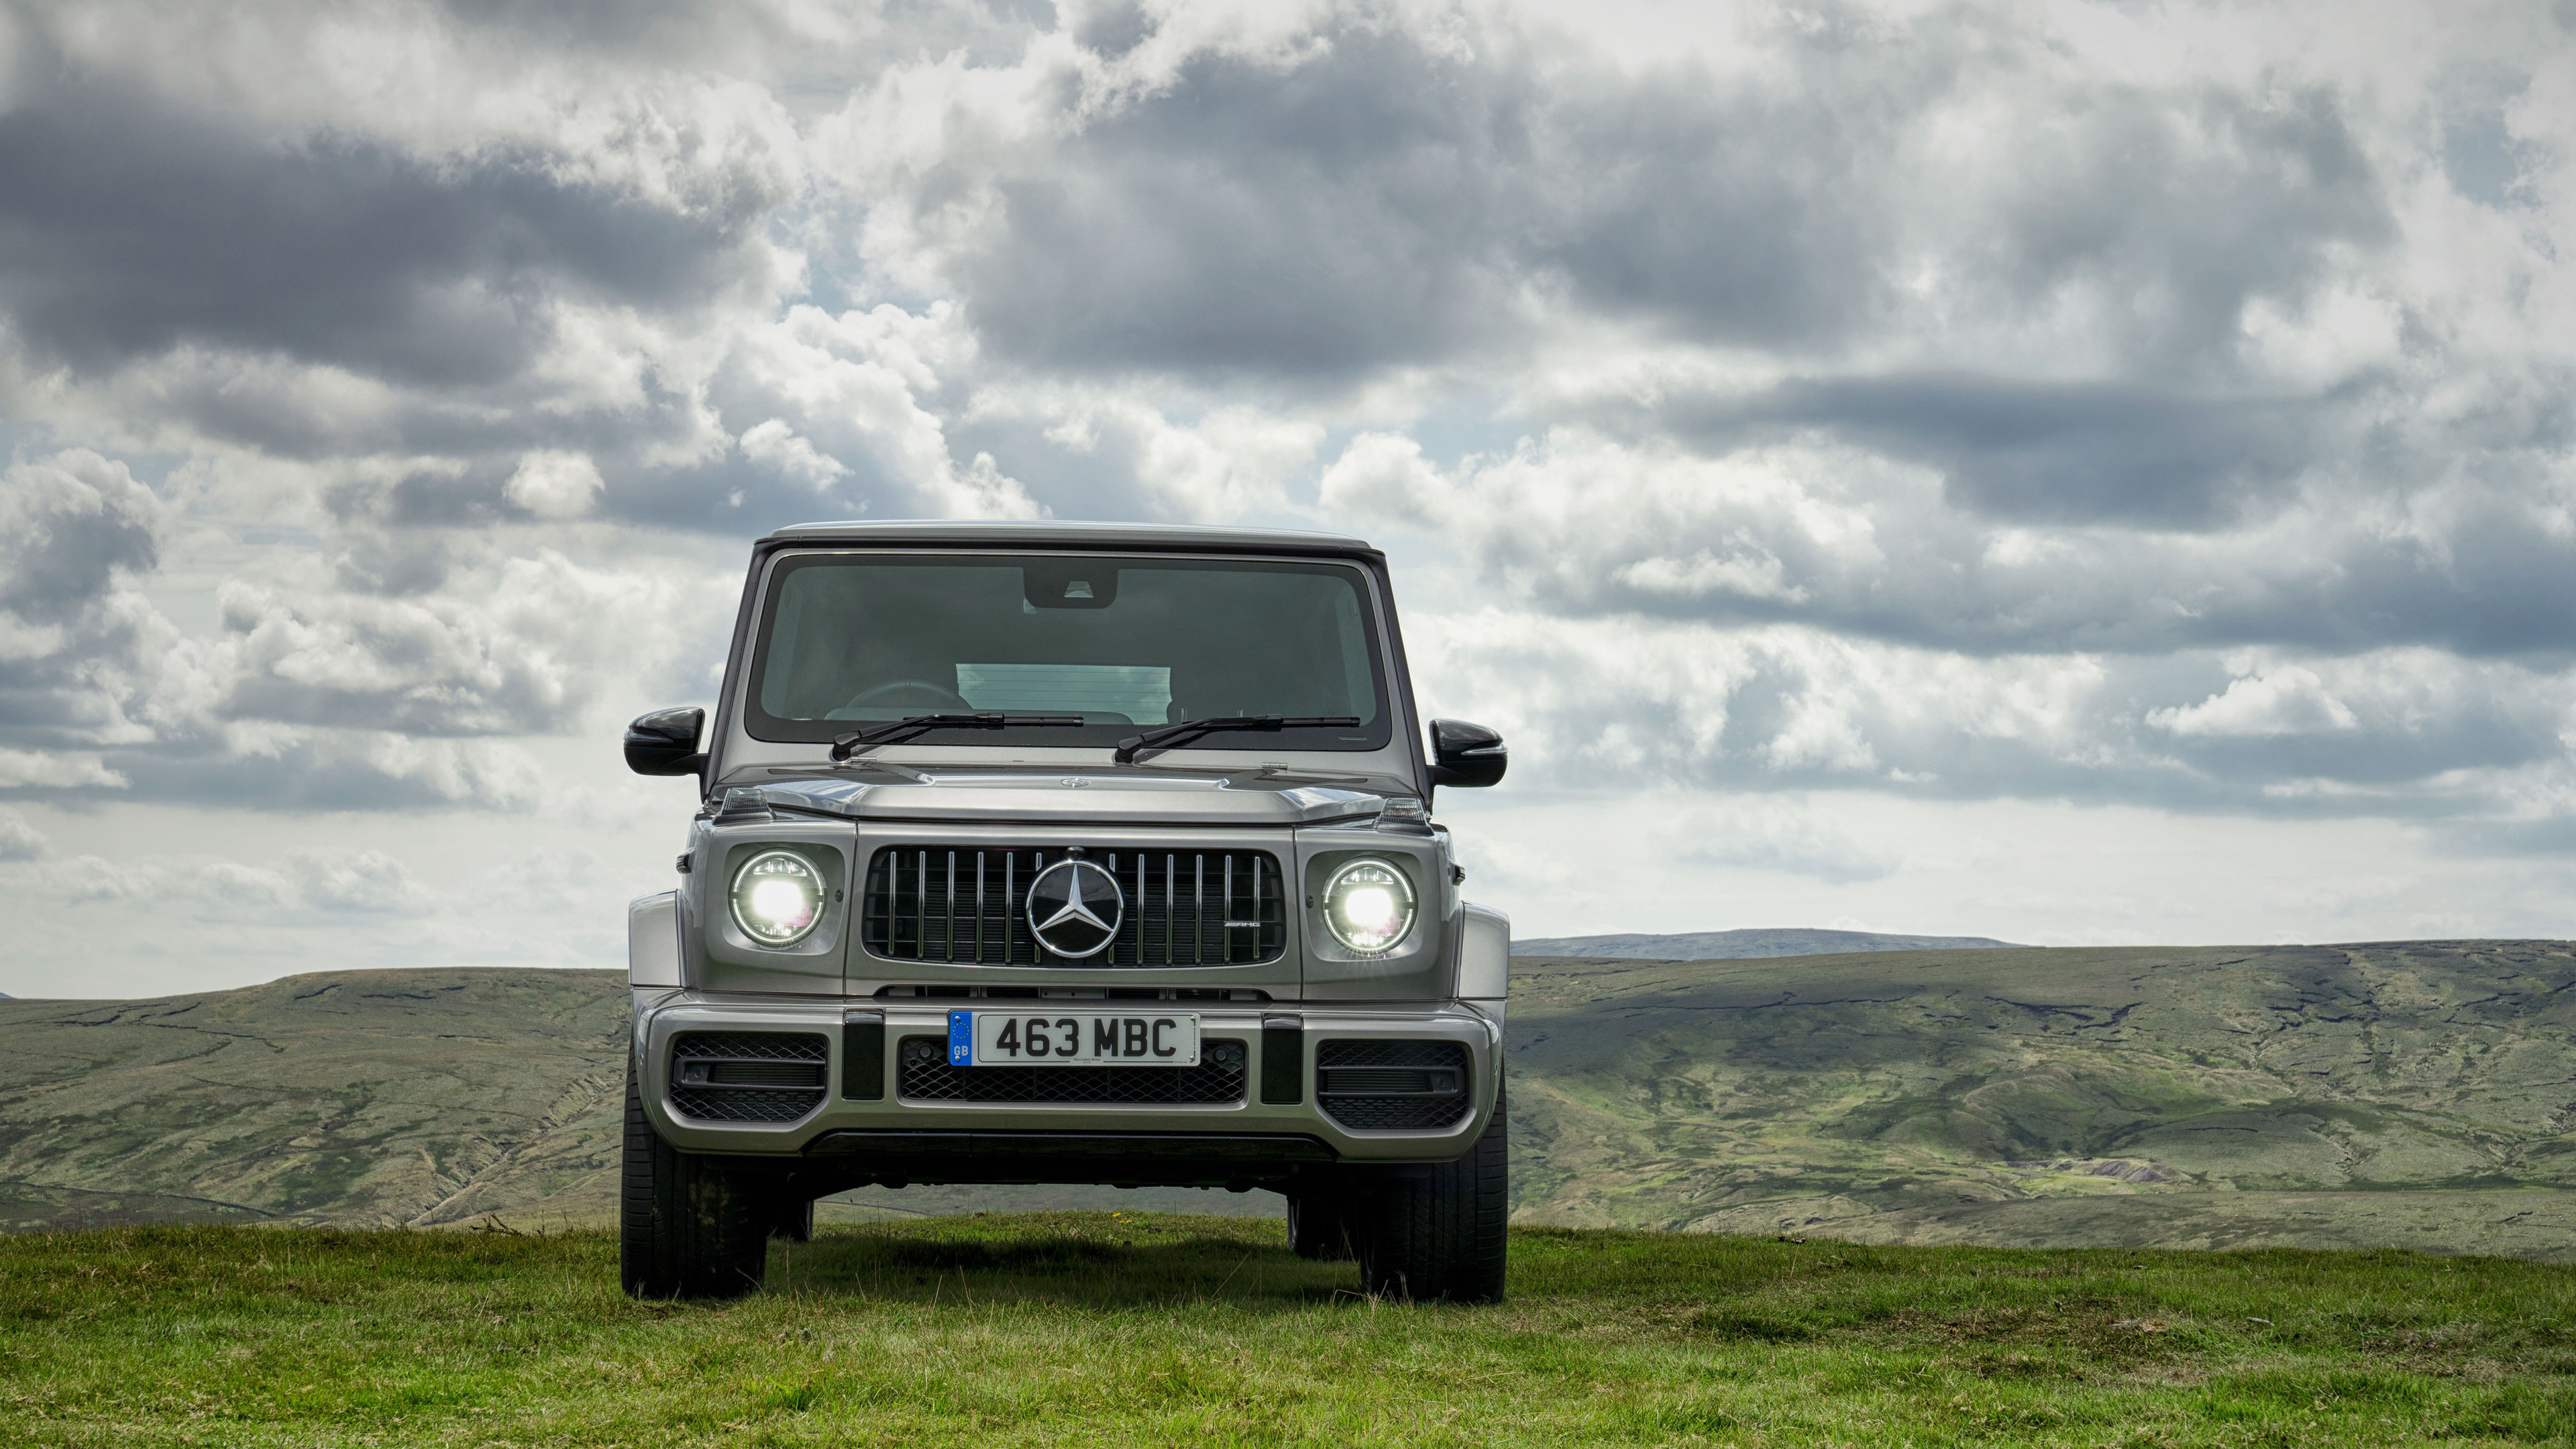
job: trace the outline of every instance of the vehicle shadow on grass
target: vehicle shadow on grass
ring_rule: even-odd
[[[1115,1309],[1188,1303],[1221,1303],[1256,1312],[1300,1308],[1337,1300],[1363,1304],[1356,1264],[1307,1262],[1292,1255],[1278,1221],[1142,1213],[1048,1212],[979,1215],[922,1222],[826,1227],[808,1244],[773,1243],[767,1284],[770,1294],[977,1306],[1024,1302]]]

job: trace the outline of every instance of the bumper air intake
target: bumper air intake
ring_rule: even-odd
[[[790,1123],[802,1119],[821,1106],[826,1097],[827,1040],[819,1034],[752,1032],[692,1032],[680,1035],[672,1042],[669,1101],[676,1114],[694,1120],[712,1122]]]
[[[1472,1112],[1470,1057],[1465,1044],[1448,1041],[1341,1040],[1320,1042],[1316,1052],[1316,1096],[1321,1110],[1337,1124],[1351,1130],[1439,1130],[1454,1126]]]

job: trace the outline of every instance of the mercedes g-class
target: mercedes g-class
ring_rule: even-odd
[[[1417,718],[1384,554],[1355,539],[1284,531],[1135,525],[906,522],[791,526],[756,543],[715,710],[667,709],[635,720],[623,740],[631,769],[700,782],[677,888],[629,906],[632,1019],[622,1201],[622,1278],[637,1296],[726,1296],[758,1287],[772,1236],[810,1236],[815,1198],[869,1184],[1169,1184],[1283,1193],[1295,1252],[1357,1262],[1367,1292],[1402,1298],[1489,1302],[1503,1293],[1507,1151],[1502,1060],[1509,923],[1459,898],[1465,876],[1432,809],[1437,788],[1496,784],[1508,761],[1501,738],[1476,724]]]

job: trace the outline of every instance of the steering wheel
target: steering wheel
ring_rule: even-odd
[[[970,712],[975,708],[972,704],[949,688],[927,680],[907,679],[881,683],[853,695],[842,708],[846,710],[881,708],[912,709],[931,713]]]

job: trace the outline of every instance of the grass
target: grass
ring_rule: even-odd
[[[2023,1251],[1556,1230],[1515,1233],[1511,1301],[1496,1308],[1407,1307],[1358,1297],[1353,1269],[1293,1259],[1274,1220],[1092,1213],[957,1218],[834,1229],[811,1245],[775,1248],[768,1292],[730,1305],[632,1303],[617,1291],[613,1236],[155,1226],[0,1238],[0,1437],[27,1445],[932,1445],[1031,1444],[2244,1445],[2576,1443],[2576,1267],[2402,1253]]]

